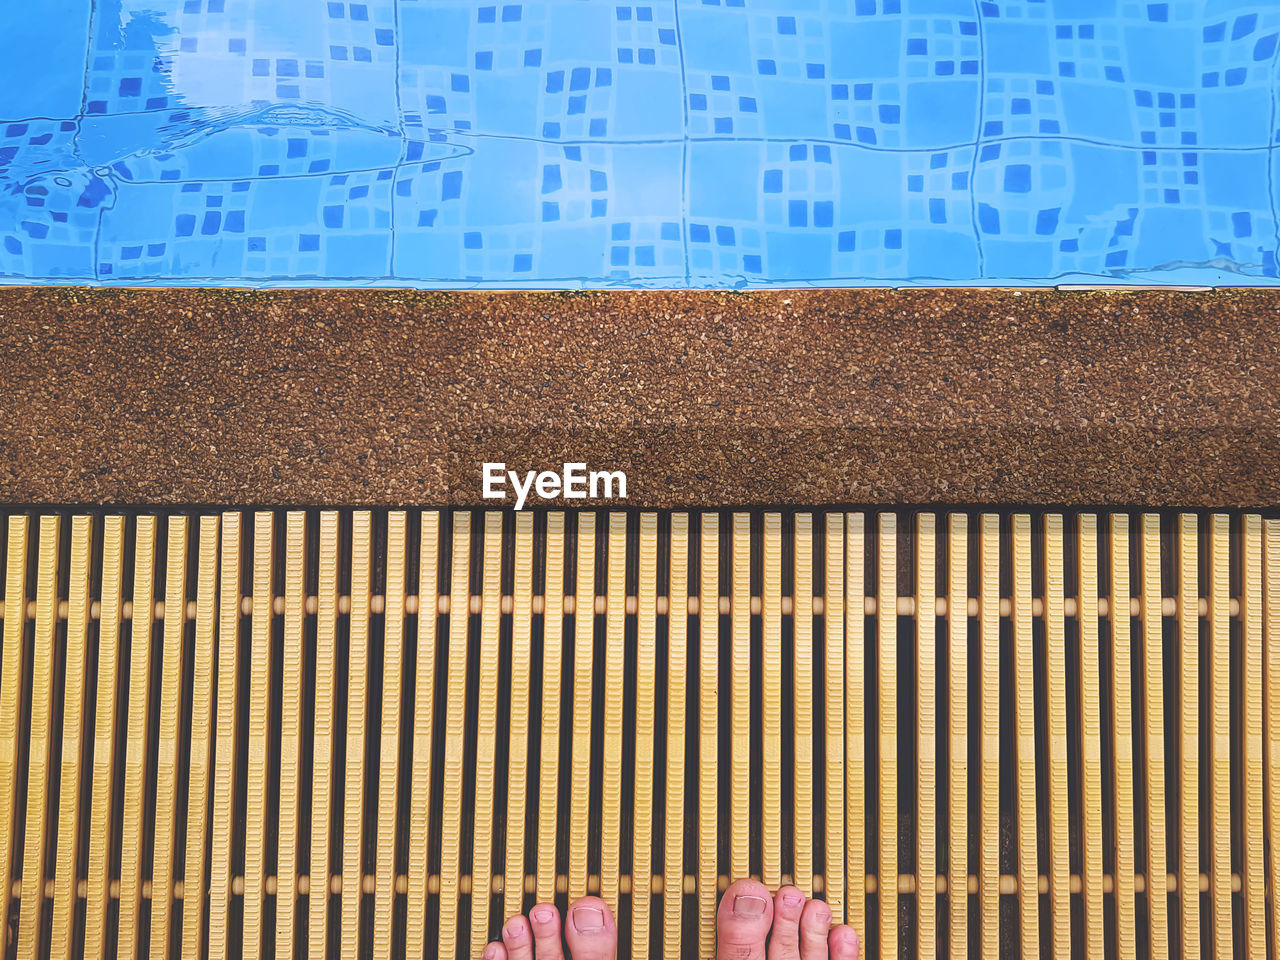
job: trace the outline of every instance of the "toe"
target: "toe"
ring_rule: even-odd
[[[502,942],[496,941],[488,944],[485,948],[481,956],[483,960],[507,960],[507,954],[505,946]]]
[[[799,889],[793,886],[783,886],[774,898],[774,913],[768,951],[769,960],[800,960],[800,922],[805,903],[805,897]]]
[[[563,960],[561,927],[559,911],[552,903],[541,903],[534,906],[529,915],[533,935],[535,960]]]
[[[829,906],[821,900],[812,900],[805,906],[800,923],[800,960],[828,960],[828,937],[830,930],[832,915]]]
[[[773,917],[773,901],[767,889],[759,882],[752,880],[740,880],[731,884],[723,896],[717,914],[717,960],[764,960],[766,953],[766,941]]]
[[[502,938],[506,948],[507,960],[534,960],[532,932],[529,923],[524,916],[518,915],[509,919],[502,931]]]
[[[851,926],[841,925],[834,928],[829,935],[828,941],[830,960],[857,960],[860,952],[860,944],[858,936]]]
[[[614,918],[607,904],[598,897],[584,897],[569,906],[565,932],[570,954],[574,960],[614,960],[617,948],[617,930]]]

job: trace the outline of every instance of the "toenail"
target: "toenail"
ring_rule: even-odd
[[[588,907],[583,907],[574,911],[573,918],[574,927],[581,933],[596,933],[604,930],[604,916],[602,911],[596,908]]]
[[[784,905],[792,907],[797,906],[803,902],[803,896],[792,894],[787,894],[782,897]]]
[[[495,945],[491,944],[483,951],[483,960],[493,960],[497,953]]]
[[[514,940],[519,940],[523,938],[524,934],[524,929],[523,924],[518,922],[510,924],[507,928],[507,933],[510,938]]]
[[[546,909],[534,910],[531,918],[540,923],[547,923],[552,921],[554,917],[553,911]]]
[[[735,897],[733,912],[738,916],[746,918],[757,918],[763,916],[767,907],[767,901],[760,897],[745,895],[740,895]]]

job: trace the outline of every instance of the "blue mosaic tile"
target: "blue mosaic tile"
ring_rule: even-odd
[[[0,6],[0,36],[4,37],[5,55],[0,58],[0,89],[3,93],[0,114],[10,118],[73,118],[83,110],[85,81],[84,68],[90,24],[90,4],[82,0],[42,0],[38,3],[6,3]],[[32,82],[33,74],[39,76],[39,82]]]
[[[1277,89],[1280,5],[1253,0],[725,0],[479,2],[429,0],[47,0],[0,6],[0,31],[11,44],[0,70],[0,282],[287,284],[370,283],[433,286],[737,286],[802,284],[1135,282],[1275,283],[1280,239],[1273,188],[1280,173]]]

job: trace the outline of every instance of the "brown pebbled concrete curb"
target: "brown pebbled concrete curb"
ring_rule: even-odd
[[[92,289],[0,287],[0,503],[482,505],[480,463],[491,459],[525,471],[582,459],[592,468],[628,471],[628,506],[723,506],[751,504],[997,503],[1269,508],[1280,505],[1280,293],[1268,291],[1141,292],[816,290],[761,292],[442,293],[395,290]]]

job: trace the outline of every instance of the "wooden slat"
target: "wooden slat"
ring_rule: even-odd
[[[623,710],[626,650],[625,645],[626,551],[627,518],[625,513],[614,511],[609,516],[606,598],[606,640],[604,654],[603,764],[601,802],[601,897],[617,915],[620,892],[620,861],[622,830],[622,774],[624,717]]]
[[[732,551],[731,636],[730,652],[731,664],[730,747],[731,753],[730,792],[730,873],[736,878],[749,876],[751,872],[749,843],[750,839],[749,825],[751,784],[751,666],[750,645],[751,623],[750,600],[751,519],[748,513],[735,513],[733,517]]]
[[[1146,893],[1148,904],[1148,949],[1151,960],[1166,960],[1169,954],[1168,931],[1168,893],[1166,848],[1163,624],[1160,554],[1161,547],[1159,514],[1147,513],[1142,516],[1141,546],[1142,612],[1144,713],[1146,721],[1145,776],[1147,846]]]
[[[499,691],[502,548],[502,511],[486,511],[484,526],[481,607],[481,629],[478,670],[479,678],[476,729],[475,785],[471,914],[471,956],[479,956],[489,939],[493,851],[493,830],[497,743],[497,703]]]
[[[1244,944],[1246,957],[1266,960],[1266,941],[1264,784],[1265,766],[1263,743],[1263,652],[1264,647],[1263,616],[1263,551],[1261,518],[1253,513],[1240,518],[1241,654],[1240,710],[1243,745],[1239,789],[1241,810],[1236,829],[1243,842],[1243,872]]]
[[[292,509],[286,516],[283,646],[281,685],[278,815],[278,848],[275,907],[275,956],[292,957],[295,951],[297,920],[300,798],[303,726],[304,660],[306,653],[305,627],[307,535],[305,512]]]
[[[217,648],[216,728],[213,759],[214,773],[210,875],[208,950],[210,960],[225,960],[240,953],[228,942],[233,896],[233,858],[242,830],[236,815],[238,734],[240,650],[240,624],[242,613],[242,519],[240,513],[227,511],[222,514],[221,570],[219,580],[219,614]]]
[[[652,865],[655,757],[655,705],[657,697],[657,514],[645,511],[640,517],[638,567],[635,691],[635,745],[632,883],[632,956],[649,957],[651,943]]]
[[[683,904],[683,883],[674,887],[669,881],[684,877],[685,735],[687,707],[688,661],[689,523],[687,513],[674,513],[671,520],[668,602],[667,740],[666,790],[664,819],[663,956],[678,956],[682,948]]]
[[[215,629],[219,614],[218,580],[219,566],[219,516],[202,516],[200,522],[194,647],[193,652],[190,743],[182,912],[182,957],[198,957],[201,953],[206,913],[205,871],[208,864],[207,851],[210,802],[210,766],[213,750],[213,722],[216,642]]]
[[[364,871],[366,749],[369,701],[369,672],[371,645],[371,605],[373,570],[373,537],[371,512],[362,510],[354,513],[352,519],[349,632],[347,660],[347,700],[345,766],[343,788],[342,884],[340,906],[341,941],[357,950],[361,940],[360,922]],[[461,797],[452,808],[446,807],[446,843],[450,809],[454,818],[460,815]],[[449,911],[441,909],[442,953],[444,949],[444,929]],[[456,893],[451,901],[444,901],[445,872],[442,866],[442,902],[456,903]],[[455,938],[450,930],[448,950],[453,951]]]
[[[845,863],[847,879],[847,899],[846,922],[862,935],[866,930],[866,830],[865,813],[867,788],[865,762],[865,608],[865,513],[847,513],[846,518],[846,565],[845,599],[846,617],[845,650],[845,708],[846,712],[845,767],[846,832]]]
[[[999,956],[1000,838],[1000,806],[999,787],[1001,760],[1000,741],[1000,519],[997,514],[983,513],[980,518],[979,668],[980,672],[979,727],[979,870],[980,952],[983,960],[995,960]]]
[[[434,724],[439,585],[439,539],[440,515],[438,511],[422,511],[420,523],[419,578],[413,721],[413,738],[408,847],[406,915],[406,958],[426,957],[427,945],[427,911],[432,826],[430,821]]]
[[[336,737],[335,715],[338,659],[337,628],[340,571],[346,560],[340,554],[338,513],[324,510],[319,519],[318,566],[316,608],[316,636],[310,863],[310,876],[316,879],[310,884],[307,902],[308,919],[307,924],[308,956],[320,957],[325,955],[328,939],[331,894],[328,881],[333,869],[331,850],[332,839]],[[414,929],[414,914],[410,909],[408,925],[410,932]],[[415,956],[421,956],[423,951],[420,945]],[[416,834],[410,834],[412,844]]]
[[[947,594],[949,750],[948,757],[948,883],[949,960],[964,960],[968,952],[968,701],[968,516],[953,512],[948,518],[948,581]]]
[[[264,943],[264,922],[266,887],[266,833],[270,802],[272,702],[272,633],[275,553],[274,516],[270,511],[258,511],[254,517],[254,536],[249,658],[250,662],[249,719],[247,724],[248,756],[246,772],[247,800],[244,824],[245,848],[243,924],[243,955],[251,960],[262,956]]]
[[[1080,691],[1078,700],[1081,720],[1080,755],[1079,808],[1082,812],[1082,855],[1081,896],[1083,903],[1085,948],[1087,956],[1101,956],[1104,948],[1103,891],[1101,735],[1097,547],[1098,543],[1097,520],[1091,513],[1077,516],[1077,612],[1080,641],[1079,652]]]
[[[537,899],[539,903],[551,903],[556,896],[559,794],[563,652],[565,548],[565,518],[561,511],[547,514],[542,648],[541,736],[539,758],[538,831],[535,840],[537,851]]]
[[[879,856],[879,876],[884,879],[898,876],[898,828],[897,591],[897,514],[882,511],[878,517],[877,639],[879,778],[878,808]],[[880,953],[887,957],[898,957],[898,890],[891,882],[878,887]]]
[[[937,517],[930,513],[919,513],[915,519],[915,746],[916,768],[915,809],[915,948],[920,960],[931,960],[937,955],[938,917],[937,877],[938,871],[937,758],[938,750],[937,709],[937,651],[938,605],[937,556],[938,540]]]
[[[24,719],[25,666],[28,661],[26,636],[27,572],[29,545],[29,517],[18,514],[8,517],[5,592],[5,610],[0,681],[0,916],[8,918],[10,911],[18,798],[18,770],[23,747],[20,737]],[[0,951],[6,954],[11,945],[9,923],[0,923]]]
[[[937,581],[936,576],[937,527],[935,514],[922,512],[916,518],[915,595],[916,661],[916,727],[917,785],[915,830],[916,834],[917,956],[922,960],[933,960],[937,953],[937,877],[936,736]]]
[[[39,951],[43,923],[46,843],[48,823],[48,797],[50,784],[54,685],[56,672],[58,592],[58,572],[61,520],[56,514],[40,517],[40,536],[37,566],[35,634],[33,641],[27,799],[19,924],[18,957],[35,957]]]
[[[762,743],[760,770],[761,809],[760,826],[762,880],[771,890],[781,885],[782,861],[782,672],[781,606],[782,600],[782,526],[780,513],[768,512],[763,518],[761,689]]]
[[[595,513],[579,513],[577,524],[576,596],[584,602],[575,608],[574,624],[573,701],[571,756],[571,781],[575,787],[570,796],[568,897],[571,901],[587,895],[590,794],[590,770],[593,696],[592,685],[594,655],[596,520]]]
[[[708,511],[700,516],[699,639],[698,847],[696,852],[697,862],[698,932],[699,956],[711,957],[715,950],[715,915],[717,899],[718,857],[718,806],[719,624],[719,516]]]
[[[150,716],[153,618],[150,614],[154,609],[157,525],[155,516],[139,516],[136,521],[134,570],[127,701],[124,787],[122,799],[122,836],[117,956],[131,960],[137,957],[140,937],[143,861],[147,828],[145,821],[148,791],[148,721]]]
[[[1028,514],[1014,514],[1010,519],[1012,583],[1013,673],[1015,696],[1016,767],[1018,860],[1019,887],[1018,893],[1022,956],[1035,956],[1039,951],[1038,834],[1036,798],[1034,639],[1032,625],[1031,524]]]
[[[523,912],[523,879],[525,872],[525,824],[529,771],[530,681],[532,652],[533,514],[521,512],[515,515],[515,541],[511,654],[511,680],[507,785],[506,842],[504,877],[504,917],[510,917]]]
[[[94,737],[89,834],[88,874],[86,891],[84,957],[99,960],[106,956],[108,906],[110,899],[113,826],[117,807],[115,795],[116,740],[120,669],[124,560],[125,518],[115,514],[104,519],[96,689],[94,715]],[[13,808],[0,798],[0,817]],[[7,728],[0,741],[8,747]],[[12,648],[6,642],[5,663]],[[0,870],[7,888],[8,872]],[[7,889],[2,902],[7,903]]]
[[[1229,575],[1230,537],[1229,516],[1215,513],[1209,520],[1209,624],[1210,646],[1209,681],[1210,868],[1209,872],[1214,958],[1220,960],[1233,956],[1231,850],[1232,845],[1230,771],[1231,762],[1230,617],[1230,582]]]
[[[1066,960],[1070,957],[1071,941],[1069,763],[1066,660],[1064,527],[1062,515],[1050,514],[1043,518],[1044,622],[1044,682],[1042,688],[1047,720],[1047,765],[1049,777],[1048,827],[1049,831],[1049,904],[1053,956]]]
[[[76,954],[75,919],[78,895],[77,871],[80,843],[80,800],[84,753],[87,688],[89,601],[94,529],[92,516],[80,515],[73,517],[67,599],[67,616],[64,666],[57,841],[50,951],[51,957],[70,957]]]
[[[845,795],[844,791],[845,737],[845,573],[844,556],[845,534],[843,513],[831,512],[825,516],[825,570],[823,623],[825,755],[824,762],[825,820],[825,893],[835,924],[844,923],[848,909],[845,877]]]
[[[443,761],[440,888],[437,957],[450,960],[457,955],[458,917],[466,728],[466,703],[470,586],[471,515],[463,510],[452,513],[452,539],[445,714],[445,743]]]
[[[385,575],[381,722],[379,743],[373,953],[375,960],[390,960],[397,941],[393,913],[396,894],[396,856],[399,821],[400,739],[404,665],[407,655],[405,637],[408,538],[407,515],[404,511],[389,511],[387,521],[386,571]]]
[[[169,517],[166,568],[165,606],[157,758],[154,850],[151,891],[150,958],[169,957],[171,944],[176,846],[179,828],[177,817],[179,762],[183,734],[182,723],[188,530],[187,517],[176,514]],[[255,715],[268,717],[269,713]]]
[[[1113,769],[1112,774],[1115,829],[1115,848],[1113,868],[1117,947],[1118,960],[1132,960],[1136,951],[1134,861],[1133,736],[1131,701],[1131,591],[1129,561],[1129,518],[1121,513],[1110,516],[1110,579],[1109,620],[1111,633]]]
[[[814,731],[815,727],[813,693],[814,660],[813,645],[813,545],[812,515],[801,513],[794,516],[793,631],[793,704],[792,735],[794,739],[794,851],[793,882],[807,896],[812,896],[814,867],[813,858],[814,835],[813,818]]]
[[[1274,957],[1280,957],[1280,910],[1280,862],[1280,519],[1265,519],[1263,523],[1264,554],[1263,559],[1264,598],[1263,625],[1265,658],[1267,779],[1266,787],[1269,863],[1272,881],[1270,888],[1272,912],[1272,952]]]
[[[1199,830],[1200,676],[1199,553],[1198,520],[1196,514],[1184,513],[1178,517],[1178,572],[1177,609],[1179,644],[1179,809],[1179,867],[1178,882],[1181,928],[1181,955],[1188,960],[1199,960],[1201,947],[1199,876]]]

